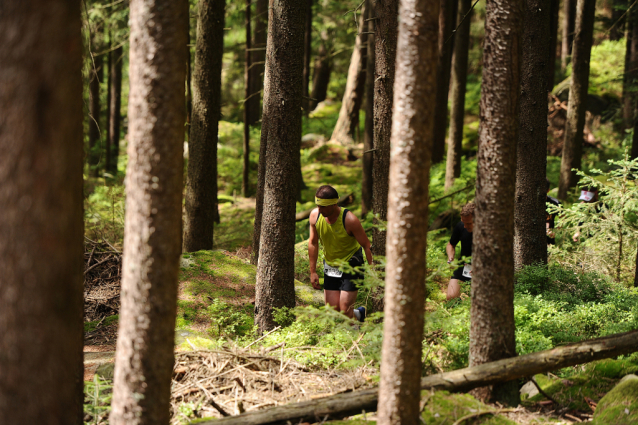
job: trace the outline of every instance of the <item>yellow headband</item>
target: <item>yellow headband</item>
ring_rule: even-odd
[[[337,198],[333,199],[323,199],[316,197],[315,198],[315,204],[318,206],[327,206],[334,205],[338,203],[338,199]]]

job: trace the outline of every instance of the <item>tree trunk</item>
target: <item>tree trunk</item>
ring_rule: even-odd
[[[189,147],[188,176],[186,194],[186,214],[183,249],[186,253],[205,249],[210,250],[213,246],[214,223],[217,206],[217,160],[218,126],[221,104],[221,73],[222,65],[225,0],[200,0],[193,82],[194,87],[193,122]]]
[[[302,93],[303,97],[302,102],[304,114],[308,115],[310,106],[309,93],[310,69],[310,65],[312,49],[312,22],[313,16],[312,12],[313,0],[305,0],[306,2],[305,31],[304,29],[304,48],[303,71],[303,82]]]
[[[635,352],[638,342],[638,330],[586,341],[513,358],[509,358],[476,366],[428,376],[421,379],[420,389],[425,390],[444,390],[452,392],[465,392],[473,388],[531,376],[585,363]],[[367,412],[376,412],[379,392],[377,387],[363,390],[342,393],[313,400],[295,403],[247,412],[240,415],[200,422],[201,425],[250,425],[299,423],[304,422],[315,422],[319,420],[334,420]]]
[[[359,126],[359,112],[362,104],[365,91],[365,87],[367,63],[367,36],[365,27],[368,14],[368,10],[365,1],[361,11],[358,28],[359,34],[357,34],[348,72],[346,86],[338,119],[331,137],[331,140],[346,146],[354,145],[357,134],[357,130]]]
[[[255,125],[261,118],[260,101],[262,96],[258,93],[263,89],[263,83],[265,64],[265,54],[267,35],[268,0],[256,0],[255,14],[254,19],[255,23],[253,35],[251,62],[250,91],[250,99],[246,101],[249,112],[249,125]]]
[[[378,424],[419,424],[420,380],[421,360],[425,303],[425,286],[427,227],[422,224],[428,222],[428,199],[430,160],[435,105],[430,101],[436,94],[436,79],[438,48],[436,41],[439,3],[427,0],[401,1],[399,11],[399,26],[394,93],[394,111],[392,128],[388,223],[387,250],[384,322],[384,334],[382,351],[381,380],[379,389]]]
[[[83,313],[83,245],[83,132],[81,7],[79,1],[57,0],[7,0],[2,3],[0,17],[0,144],[0,267],[2,273],[0,288],[0,424],[43,424],[62,425],[83,423],[82,317]]]
[[[634,287],[638,287],[638,250],[635,262],[634,283]],[[636,131],[635,129],[634,131]]]
[[[565,72],[567,65],[569,61],[569,57],[572,53],[572,47],[575,29],[576,7],[577,0],[563,0],[563,18],[562,33],[561,56],[561,71]]]
[[[276,326],[273,320],[273,308],[285,307],[293,308],[295,304],[294,277],[295,205],[301,133],[301,112],[303,65],[303,40],[305,4],[296,0],[271,0],[269,11],[269,21],[265,84],[264,106],[262,142],[266,147],[260,244],[257,274],[255,308],[255,321],[261,333]]]
[[[624,24],[626,16],[627,15],[623,16],[627,10],[628,3],[627,0],[612,0],[612,9],[611,22],[612,26],[609,31],[609,39],[613,41],[617,41],[621,39],[624,34]]]
[[[328,48],[329,36],[327,31],[323,30],[320,34],[321,42],[317,56],[315,60],[314,69],[312,91],[310,96],[312,100],[310,107],[311,111],[315,109],[318,103],[323,101],[326,99],[329,82],[332,69],[332,59],[331,54]]]
[[[576,24],[576,33],[574,39],[571,80],[567,116],[565,127],[565,133],[563,145],[558,198],[562,200],[566,200],[568,190],[577,184],[577,174],[571,170],[581,168],[583,138],[590,67],[590,56],[592,44],[595,10],[595,0],[578,0]]]
[[[450,75],[452,56],[455,40],[452,36],[456,26],[456,19],[458,4],[457,0],[440,0],[438,44],[437,86],[435,101],[433,137],[432,158],[432,163],[438,163],[442,161],[444,157],[448,114],[448,97],[450,82]]]
[[[373,152],[369,152],[373,149],[374,125],[374,96],[375,54],[374,25],[374,15],[372,5],[372,0],[367,0],[367,7],[369,18],[364,27],[365,31],[369,32],[367,39],[367,51],[366,72],[365,95],[366,103],[364,131],[364,152],[362,156],[363,167],[362,184],[362,217],[366,217],[368,213],[373,209],[372,197],[373,189],[372,170],[373,166]]]
[[[105,38],[109,40],[106,44],[107,51],[106,58],[105,71],[107,75],[106,88],[107,95],[105,117],[106,117],[105,134],[104,157],[105,158],[104,165],[105,173],[110,173],[111,167],[111,157],[110,134],[111,102],[111,92],[110,88],[112,84],[112,75],[111,70],[113,58],[112,39],[111,31],[107,31]]]
[[[99,55],[92,55],[90,64],[89,101],[89,152],[88,157],[89,173],[94,177],[99,177],[100,173],[99,166],[101,150],[101,134],[102,128],[100,124],[101,120],[100,89],[100,84],[103,79],[103,56]]]
[[[190,2],[189,4],[187,26],[186,30],[188,47],[187,48],[186,71],[186,78],[185,82],[186,96],[185,108],[186,114],[186,120],[185,124],[186,128],[185,136],[187,142],[190,142],[190,131],[192,123],[192,72],[191,49],[190,24],[190,18],[191,14],[190,7]]]
[[[524,130],[519,132],[517,151],[515,211],[514,261],[516,270],[528,265],[547,262],[546,209],[547,122],[547,97],[546,84],[549,65],[547,61],[552,47],[550,30],[551,20],[551,0],[526,0],[523,24],[519,127]]]
[[[627,17],[626,46],[623,80],[623,110],[624,126],[626,130],[634,127],[634,117],[636,105],[635,101],[636,97],[636,77],[638,65],[638,27],[637,23],[638,11],[630,10]]]
[[[244,198],[249,196],[250,149],[250,114],[248,101],[245,101],[243,111],[243,127],[244,131],[243,146],[243,163],[242,186],[242,194]],[[245,11],[245,32],[246,36],[245,51],[245,98],[248,99],[251,95],[250,91],[252,86],[251,79],[251,47],[251,43],[252,39],[251,34],[251,10],[252,0],[246,0]]]
[[[375,224],[380,225],[387,220],[387,209],[390,154],[390,143],[392,119],[393,91],[397,40],[398,16],[398,0],[373,0],[375,14],[377,18],[375,22],[375,77],[374,100],[374,145],[373,174],[373,213],[379,218],[374,220]],[[373,231],[373,237],[372,254],[377,255],[385,255],[386,241],[386,231],[375,227]]]
[[[513,295],[514,263],[512,250],[514,235],[514,205],[519,106],[521,46],[524,4],[523,0],[504,2],[497,0],[488,0],[486,7],[483,78],[481,91],[479,143],[477,158],[477,175],[476,202],[472,266],[473,270],[469,364],[474,366],[516,355]],[[481,389],[475,392],[480,398],[489,399],[516,406],[520,400],[516,382]]]
[[[109,137],[108,144],[110,152],[109,167],[107,167],[107,171],[114,176],[117,176],[118,170],[119,146],[120,139],[121,105],[122,79],[123,50],[121,46],[111,52],[110,71],[111,79],[109,89],[110,94],[109,121]]]
[[[265,182],[267,146],[268,138],[268,128],[265,122],[262,121],[258,169],[258,179],[256,196],[255,213],[252,242],[251,264],[258,265],[260,247],[261,227],[263,212],[263,206]]]
[[[445,189],[447,191],[452,188],[455,178],[460,177],[461,170],[462,147],[467,75],[470,32],[471,15],[468,15],[460,25],[455,35],[451,82],[452,104],[450,116],[450,124],[447,155],[446,162]],[[465,15],[471,12],[472,0],[459,0],[457,22],[461,22]]]
[[[550,40],[549,42],[550,46],[548,54],[547,85],[547,92],[552,93],[555,82],[555,73],[557,58],[557,39],[558,31],[559,5],[559,0],[550,0]]]
[[[174,339],[181,232],[184,122],[185,118],[185,94],[186,28],[188,4],[185,0],[132,0],[130,4],[130,82],[128,163],[126,174],[126,208],[121,305],[117,344],[113,397],[110,423],[114,425],[168,424],[170,419],[170,396],[171,376],[174,363]],[[206,17],[200,8],[200,20]]]

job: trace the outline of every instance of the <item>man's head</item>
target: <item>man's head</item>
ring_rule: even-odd
[[[315,202],[318,207],[319,213],[325,217],[328,217],[332,215],[337,212],[339,208],[337,204],[339,198],[338,193],[332,186],[327,185],[323,185],[317,189],[315,197]]]
[[[473,232],[473,228],[474,224],[473,219],[475,207],[475,203],[469,202],[462,208],[461,213],[461,221],[463,222],[464,226],[468,232]]]

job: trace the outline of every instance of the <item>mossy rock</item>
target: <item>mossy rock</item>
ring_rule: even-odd
[[[601,425],[626,425],[638,423],[638,377],[634,377],[621,382],[602,398],[598,404],[594,416],[593,424]]]
[[[494,411],[494,408],[479,401],[469,394],[451,394],[446,391],[439,391],[432,393],[424,390],[422,398],[426,399],[422,415],[423,421],[429,425],[440,425],[452,423],[464,416],[486,411]],[[503,416],[486,414],[477,417],[470,421],[465,423],[492,425],[506,425],[515,424],[515,422]]]

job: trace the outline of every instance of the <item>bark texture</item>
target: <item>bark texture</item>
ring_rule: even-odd
[[[456,27],[456,19],[458,4],[457,0],[440,0],[438,44],[437,87],[435,100],[433,136],[432,157],[432,162],[437,163],[443,160],[445,152],[445,145],[448,115],[448,98],[452,57],[455,41],[454,37],[450,38]]]
[[[583,134],[585,121],[590,65],[590,58],[593,34],[595,9],[595,0],[578,0],[577,8],[576,27],[572,57],[572,72],[570,80],[570,91],[562,155],[558,196],[562,200],[566,199],[568,190],[577,184],[577,175],[571,169],[580,169],[582,157]]]
[[[195,59],[193,78],[193,101],[192,124],[190,134],[187,184],[185,201],[186,213],[183,246],[185,253],[206,249],[212,249],[213,243],[215,213],[217,209],[217,158],[218,126],[221,104],[221,73],[222,65],[225,0],[200,0]]]
[[[392,132],[388,220],[384,334],[382,351],[381,380],[379,390],[378,423],[382,425],[393,424],[419,424],[420,376],[415,371],[421,370],[422,341],[425,304],[425,282],[427,227],[422,225],[428,221],[428,195],[430,160],[435,105],[429,100],[436,95],[436,59],[438,55],[438,46],[436,42],[439,4],[428,0],[402,0],[399,9],[400,23],[398,37]]]
[[[572,53],[572,47],[575,29],[576,8],[577,0],[563,0],[563,16],[562,31],[561,54],[561,69],[564,73],[569,62],[569,57]]]
[[[262,97],[259,92],[263,89],[263,83],[265,64],[265,53],[267,37],[268,7],[268,0],[255,0],[255,6],[254,27],[252,44],[251,61],[250,94],[252,97],[246,101],[249,112],[249,123],[252,125],[256,124],[261,118],[261,109],[260,105]]]
[[[557,57],[557,38],[558,34],[559,6],[559,0],[550,0],[550,43],[549,41],[550,46],[548,54],[547,85],[547,92],[552,92],[554,86]]]
[[[302,105],[305,116],[308,114],[310,105],[309,94],[310,70],[310,66],[312,50],[312,23],[313,15],[312,10],[313,4],[313,0],[304,0],[306,4],[305,28],[304,33],[304,53],[303,66]]]
[[[516,151],[518,134],[519,95],[522,21],[524,1],[488,0],[486,7],[483,80],[481,90],[479,144],[477,158],[477,173],[476,202],[472,265],[473,269],[469,365],[474,366],[516,355],[513,298],[514,261],[512,251],[514,235],[514,204],[516,169]],[[517,405],[519,397],[516,383],[483,388],[476,393],[481,398],[494,399],[502,403]]]
[[[392,119],[393,89],[395,74],[395,66],[398,23],[397,19],[398,9],[398,0],[373,0],[373,5],[376,16],[375,23],[375,77],[374,100],[374,142],[373,179],[373,211],[383,223],[387,220],[387,209],[390,154],[390,143]],[[373,232],[372,251],[373,255],[385,255],[386,241],[386,232],[375,227]],[[376,219],[374,223],[381,224]]]
[[[320,34],[321,41],[315,62],[314,67],[312,91],[310,96],[312,100],[310,110],[314,110],[319,102],[325,101],[333,64],[330,48],[329,33],[324,29]]]
[[[303,43],[305,3],[294,0],[271,0],[269,12],[269,22],[262,137],[261,143],[266,146],[262,211],[260,230],[259,257],[257,273],[255,308],[255,321],[261,332],[275,327],[272,314],[274,307],[295,307],[294,274],[295,201],[298,183],[299,149],[301,134],[301,105],[303,66]]]
[[[92,56],[89,87],[89,144],[88,161],[90,174],[95,177],[99,177],[99,166],[101,150],[101,132],[104,130],[100,124],[101,120],[100,85],[103,79],[103,55]]]
[[[456,178],[460,177],[461,169],[462,147],[466,89],[470,32],[471,14],[461,23],[455,35],[451,80],[451,87],[452,105],[450,115],[450,123],[446,163],[445,186],[446,191],[452,187]],[[457,22],[460,22],[466,14],[471,13],[472,0],[459,0]]]
[[[519,126],[520,130],[518,139],[517,156],[515,214],[514,261],[517,270],[524,266],[539,263],[547,264],[546,203],[547,125],[547,102],[546,79],[548,72],[551,43],[550,25],[551,25],[550,4],[551,0],[526,0],[523,27]]]
[[[638,13],[633,10],[629,10],[627,18],[626,45],[623,80],[623,111],[624,125],[627,130],[634,126],[634,119],[636,103],[636,77],[638,69],[638,25],[636,25],[636,20]]]
[[[373,192],[373,181],[372,177],[373,163],[373,148],[374,126],[374,89],[375,59],[374,22],[374,14],[372,8],[372,0],[367,0],[367,5],[370,19],[366,24],[366,31],[369,32],[367,40],[366,82],[365,85],[365,97],[366,101],[365,108],[364,141],[364,152],[362,156],[362,166],[363,170],[362,181],[362,216],[365,217],[373,208],[372,196]]]
[[[249,196],[250,146],[250,116],[249,103],[245,100],[243,107],[243,129],[244,133],[243,144],[243,162],[242,185],[242,196],[247,197]],[[245,49],[245,98],[248,99],[251,95],[250,91],[252,86],[251,81],[252,76],[251,73],[251,49],[252,45],[251,28],[251,0],[246,0],[245,11],[245,32],[246,36]]]
[[[180,249],[182,204],[183,150],[185,112],[185,91],[186,31],[188,4],[185,0],[132,0],[130,4],[130,79],[128,164],[126,174],[126,206],[121,305],[117,344],[114,388],[110,423],[115,425],[148,424],[169,424],[171,374],[174,363],[174,334]]]
[[[355,41],[355,46],[352,54],[348,72],[346,86],[338,119],[332,134],[331,140],[347,146],[353,145],[357,136],[357,131],[359,124],[359,112],[364,98],[367,63],[367,31],[365,28],[368,8],[365,2],[361,12],[358,30],[361,34],[356,36]]]
[[[83,330],[83,197],[83,150],[82,51],[80,2],[64,0],[12,0],[2,2],[0,17],[0,162],[0,330],[0,424],[41,424],[62,425],[83,423],[83,373],[82,360]]]
[[[121,107],[122,77],[123,51],[121,45],[111,53],[110,74],[110,82],[109,89],[110,95],[109,118],[109,136],[108,143],[110,156],[107,160],[107,171],[116,177],[118,171],[119,145],[120,139]]]

